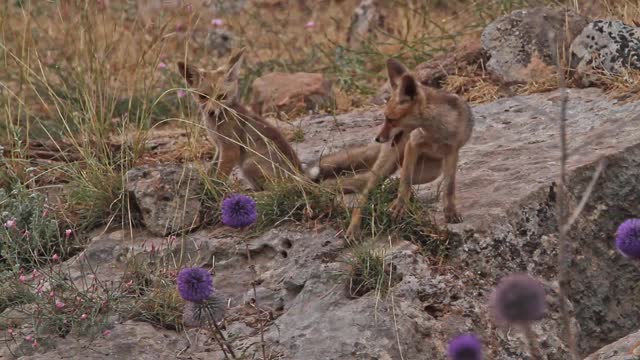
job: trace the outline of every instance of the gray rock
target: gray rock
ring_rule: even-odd
[[[594,70],[602,70],[614,74],[618,74],[625,69],[640,69],[640,28],[629,26],[618,20],[597,20],[588,24],[583,30],[571,43],[572,66],[576,71],[578,76],[586,77],[588,72]]]
[[[217,57],[222,57],[226,56],[231,53],[231,50],[235,47],[236,41],[235,35],[231,31],[224,29],[214,29],[207,32],[204,39],[205,48],[208,52],[212,53]]]
[[[527,69],[535,55],[543,64],[555,65],[552,51],[557,48],[568,51],[572,41],[588,23],[588,19],[572,11],[559,10],[543,7],[517,10],[508,15],[498,18],[484,29],[481,38],[483,48],[490,57],[487,67],[496,77],[505,82],[526,82],[540,77],[539,71],[531,71]]]
[[[245,303],[251,300],[253,275],[249,266],[256,265],[258,306],[270,316],[264,332],[268,350],[284,359],[445,359],[447,341],[461,332],[474,331],[484,340],[487,360],[529,359],[526,342],[519,330],[493,326],[486,304],[491,291],[502,276],[523,270],[543,281],[548,299],[548,314],[533,327],[547,360],[563,360],[569,357],[561,339],[557,295],[557,234],[555,221],[558,162],[557,121],[539,116],[540,111],[557,115],[559,92],[505,99],[474,107],[476,129],[469,144],[462,149],[459,172],[458,205],[466,222],[452,226],[449,240],[460,244],[446,260],[425,258],[417,246],[395,237],[375,239],[370,246],[385,253],[385,262],[394,264],[395,279],[386,297],[379,297],[374,290],[353,298],[346,293],[351,249],[332,227],[324,226],[314,231],[293,225],[275,228],[255,238],[245,239],[225,228],[205,229],[184,235],[184,241],[177,241],[166,251],[183,256],[186,265],[214,267],[214,287],[224,295],[229,306],[225,320],[234,347],[250,356],[260,357],[260,338],[254,308]],[[581,148],[568,159],[570,190],[574,205],[590,180],[596,162],[604,156],[609,162],[580,218],[570,232],[569,297],[572,329],[579,331],[580,354],[585,355],[637,330],[640,265],[629,262],[615,251],[612,243],[614,230],[622,220],[640,212],[640,125],[631,115],[640,112],[640,102],[619,104],[596,89],[570,90],[567,127],[570,149]],[[369,143],[382,119],[382,112],[378,109],[336,116],[311,116],[295,122],[306,130],[305,142],[296,145],[303,161],[317,160],[321,153],[337,151],[351,145]],[[114,358],[172,358],[183,348],[180,335],[159,330],[141,331],[102,341],[98,349]],[[85,256],[104,262],[100,269],[121,268],[122,244],[132,243],[128,230],[94,238]],[[201,345],[188,331],[191,347],[181,354],[193,358],[222,358],[214,341]],[[83,338],[56,339],[52,359],[65,349],[69,355],[85,344]],[[167,241],[137,230],[131,235],[136,241],[128,256],[139,254],[141,246]],[[434,184],[415,187],[423,202],[434,189]],[[438,222],[443,225],[439,201],[432,205]],[[161,335],[167,347],[157,349]],[[104,275],[116,279],[119,275],[114,271]],[[248,262],[247,247],[252,261]]]
[[[139,359],[144,360],[163,360],[176,359],[176,354],[188,345],[187,341],[175,332],[158,329],[149,324],[136,322],[127,322],[113,327],[108,335],[102,335],[95,339],[87,339],[75,337],[68,337],[60,340],[56,343],[49,346],[49,351],[44,352],[31,350],[29,356],[22,356],[18,359],[31,360],[58,359],[81,359],[94,360],[107,358],[117,360]],[[19,357],[11,356],[6,359],[15,359]]]
[[[351,22],[347,34],[347,42],[350,48],[357,48],[373,31],[377,27],[383,25],[384,18],[377,7],[375,0],[362,0],[355,9],[351,17]]]
[[[143,166],[129,170],[126,175],[126,190],[132,195],[132,199],[141,211],[143,224],[153,233],[162,236],[173,232],[192,229],[200,224],[201,220],[200,212],[201,202],[201,195],[204,189],[203,183],[197,168],[191,165],[186,166],[175,164],[159,164],[161,165]]]
[[[640,330],[633,333],[606,346],[585,358],[584,360],[636,360],[640,359]]]

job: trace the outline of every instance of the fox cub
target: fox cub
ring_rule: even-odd
[[[443,175],[444,185],[443,207],[446,223],[460,223],[462,218],[455,205],[456,174],[460,150],[470,139],[474,125],[474,121],[470,107],[464,99],[454,94],[425,86],[416,80],[415,76],[400,62],[390,58],[386,65],[392,93],[384,111],[385,119],[375,139],[375,143],[342,151],[325,157],[305,171],[311,179],[334,183],[339,181],[335,177],[346,171],[360,171],[361,173],[338,182],[345,193],[358,192],[358,207],[353,210],[350,224],[345,235],[352,238],[359,231],[362,217],[361,208],[365,206],[370,192],[380,180],[389,177],[400,168],[400,180],[399,193],[389,209],[396,218],[403,213],[404,207],[411,195],[411,185],[429,183]]]
[[[189,86],[194,89],[193,95],[199,107],[199,111],[210,137],[215,143],[218,150],[217,167],[217,176],[225,182],[235,166],[239,166],[244,176],[255,190],[263,190],[266,180],[283,177],[303,171],[297,154],[279,130],[240,104],[239,79],[240,66],[244,48],[231,55],[227,63],[212,71],[198,69],[181,61],[177,63],[179,72],[184,78]]]

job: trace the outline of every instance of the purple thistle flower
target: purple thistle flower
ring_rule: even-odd
[[[542,319],[546,311],[545,291],[541,283],[534,278],[526,274],[512,274],[502,279],[493,292],[491,302],[491,307],[497,320],[509,324],[526,324],[530,322]]]
[[[180,296],[187,301],[198,303],[208,299],[212,295],[214,290],[213,287],[212,277],[209,271],[203,268],[196,267],[198,268],[185,268],[181,270],[177,277],[177,285]]]
[[[223,25],[224,23],[222,19],[216,18],[214,19],[212,19],[211,24],[216,27],[224,26]]]
[[[449,342],[448,349],[448,355],[453,360],[482,360],[482,346],[480,340],[473,334],[464,334],[456,337]]]
[[[222,203],[221,211],[222,213],[222,222],[226,225],[235,228],[243,228],[252,224],[257,220],[256,202],[251,197],[241,194],[235,194],[226,198]]]
[[[640,260],[640,219],[628,219],[620,224],[616,232],[616,246],[619,252],[626,257],[635,260]]]

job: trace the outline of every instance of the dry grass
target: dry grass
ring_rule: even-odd
[[[133,166],[155,163],[209,162],[216,150],[206,138],[190,98],[179,93],[183,84],[174,67],[177,61],[186,59],[204,68],[215,68],[221,58],[206,45],[206,34],[217,30],[210,20],[220,17],[223,29],[236,35],[233,47],[246,47],[246,62],[242,70],[242,92],[249,99],[252,80],[271,71],[322,72],[335,83],[336,108],[328,111],[347,112],[364,105],[385,81],[384,63],[389,56],[398,57],[411,67],[450,51],[458,44],[477,41],[484,25],[501,15],[523,6],[558,1],[492,0],[379,0],[386,21],[356,48],[348,48],[346,40],[352,12],[359,0],[257,0],[241,13],[225,14],[195,6],[152,6],[179,2],[160,0],[62,1],[10,0],[0,6],[0,187],[9,189],[23,183],[28,190],[47,194],[47,208],[77,232],[80,241],[90,228],[106,224],[127,229],[132,226],[123,174]],[[262,216],[258,227],[267,227],[286,219],[297,221],[349,218],[331,200],[333,196],[312,185],[286,184],[257,195]],[[137,317],[165,326],[179,328],[179,308],[172,277],[155,270],[142,269],[159,279],[153,284],[144,283],[145,295],[131,304]],[[418,241],[428,256],[445,256],[449,245],[445,234],[414,217],[394,227],[382,212],[371,214],[366,227],[372,234],[391,229],[405,238]],[[445,79],[444,88],[463,95],[472,103],[490,102],[506,95],[480,64],[463,66]],[[564,4],[595,17],[618,18],[629,24],[640,17],[640,5],[629,0],[580,1],[566,0]],[[595,82],[612,96],[625,100],[638,99],[640,72],[630,72],[618,76],[595,74]],[[557,77],[543,63],[534,61],[528,71],[541,75],[540,80],[514,87],[515,93],[526,94],[557,89]],[[359,261],[375,271],[359,274],[375,286],[385,277],[385,263],[379,255],[364,253]],[[115,295],[107,294],[85,309],[79,309],[67,319],[77,319],[83,311],[101,313],[100,301],[116,301]],[[375,209],[384,209],[393,196],[394,187],[371,197]],[[304,139],[303,129],[281,125],[291,142]],[[212,182],[203,198],[215,202],[223,189]],[[14,286],[18,277],[10,273]]]

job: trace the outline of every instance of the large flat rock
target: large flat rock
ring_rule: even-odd
[[[550,186],[557,178],[559,170],[559,126],[555,119],[559,113],[560,92],[555,92],[501,99],[495,102],[473,107],[476,123],[474,132],[470,141],[461,151],[457,187],[457,201],[466,223],[479,231],[485,231],[496,219],[506,216],[509,205],[524,199],[537,189]],[[569,170],[573,170],[592,164],[602,157],[619,153],[640,143],[640,117],[636,115],[640,109],[640,102],[621,104],[608,98],[599,89],[570,89],[567,117],[567,134],[570,150],[580,147],[580,151],[568,159]],[[353,145],[362,145],[372,142],[377,128],[383,121],[382,110],[361,112],[337,116],[316,116],[298,120],[305,132],[305,141],[295,146],[303,162],[312,161],[319,157]],[[543,112],[553,116],[554,120],[544,117]]]
[[[556,185],[560,159],[557,115],[559,111],[560,91],[504,99],[473,107],[476,123],[474,134],[461,153],[457,189],[457,204],[464,218],[463,224],[450,226],[456,231],[471,230],[451,267],[469,269],[483,280],[478,289],[484,296],[500,277],[514,271],[526,271],[546,281],[557,292],[557,264]],[[640,211],[640,123],[637,115],[640,108],[639,102],[622,103],[612,99],[598,89],[573,89],[568,91],[567,136],[571,155],[568,160],[569,188],[575,204],[587,186],[600,159],[605,157],[607,165],[579,219],[570,231],[570,287],[569,296],[576,327],[580,328],[579,343],[581,354],[585,355],[637,329],[637,316],[640,306],[636,300],[640,295],[640,266],[623,258],[615,250],[612,237],[619,223],[629,217],[637,217]],[[337,151],[348,146],[370,143],[382,118],[382,109],[332,117],[320,116],[301,119],[301,128],[305,129],[305,141],[297,146],[303,161],[313,161],[321,155]],[[429,195],[435,186],[431,184],[416,187],[423,201],[433,201]],[[564,359],[566,349],[546,344],[554,352],[548,359]],[[439,199],[436,218],[444,225]],[[495,359],[510,359],[503,344],[503,351]],[[472,287],[473,280],[469,279],[466,285]]]

